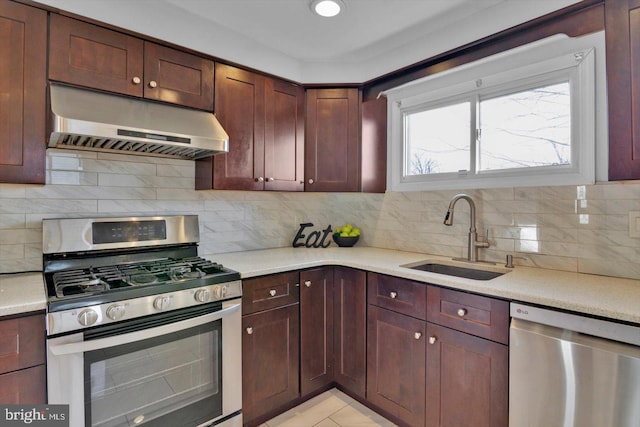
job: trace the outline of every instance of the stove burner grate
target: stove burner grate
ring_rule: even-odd
[[[56,296],[60,298],[83,294],[99,293],[123,288],[145,286],[195,279],[224,272],[223,267],[217,263],[198,257],[190,257],[180,259],[168,258],[138,263],[91,267],[84,269],[65,270],[53,273],[52,278]]]

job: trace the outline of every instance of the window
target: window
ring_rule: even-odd
[[[390,118],[389,167],[388,187],[392,190],[417,190],[451,188],[478,188],[533,185],[560,185],[593,183],[595,179],[595,95],[596,91],[594,47],[584,47],[586,41],[561,37],[543,41],[445,72],[387,91]]]

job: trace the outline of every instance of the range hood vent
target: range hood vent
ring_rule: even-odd
[[[187,159],[193,160],[227,152],[229,147],[229,137],[220,124],[214,114],[147,101],[101,93],[51,83],[50,88],[53,129],[48,146],[62,148]]]

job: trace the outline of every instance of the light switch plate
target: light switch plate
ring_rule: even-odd
[[[629,237],[640,238],[640,211],[629,211]]]

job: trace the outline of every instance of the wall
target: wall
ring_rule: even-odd
[[[456,257],[466,255],[466,237],[468,229],[468,207],[463,200],[456,204],[454,226],[446,227],[442,223],[450,199],[456,191],[439,191],[373,194],[347,193],[277,193],[269,192],[193,191],[195,162],[146,157],[49,149],[47,153],[47,186],[0,184],[0,272],[40,270],[42,262],[41,219],[46,218],[95,216],[118,216],[168,214],[199,214],[201,234],[200,254],[209,254],[289,246],[301,222],[313,222],[318,229],[350,222],[362,227],[363,235],[358,244]],[[526,259],[516,259],[516,264],[640,279],[640,239],[628,238],[628,211],[640,210],[640,182],[598,184],[589,186],[538,187],[467,191],[475,198],[477,205],[478,231],[483,236],[488,228],[491,248],[480,251],[480,258],[503,262],[506,254],[513,253]]]

